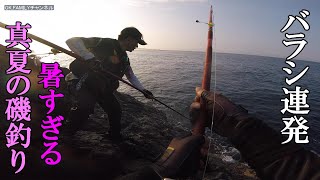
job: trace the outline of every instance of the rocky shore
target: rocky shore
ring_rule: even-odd
[[[58,149],[62,156],[61,162],[55,166],[47,166],[40,157],[44,151],[42,135],[43,130],[40,127],[41,122],[46,116],[47,108],[44,101],[38,98],[38,94],[46,94],[49,92],[39,84],[40,79],[37,77],[40,69],[39,62],[34,59],[30,59],[26,68],[32,70],[31,74],[26,75],[31,81],[31,88],[25,96],[29,97],[32,109],[31,117],[31,121],[24,124],[30,126],[32,130],[31,144],[26,150],[18,145],[14,148],[22,150],[26,153],[26,164],[24,169],[18,174],[14,174],[15,169],[11,164],[11,153],[10,149],[6,147],[7,139],[5,134],[9,126],[10,121],[7,121],[5,113],[7,106],[6,100],[15,96],[11,95],[6,92],[6,82],[13,76],[4,74],[9,66],[9,58],[4,46],[0,46],[0,63],[1,74],[0,103],[2,111],[0,114],[1,119],[0,126],[0,138],[1,142],[0,149],[1,162],[0,167],[0,176],[9,179],[27,179],[31,177],[35,178],[52,179],[115,179],[145,167],[153,163],[164,151],[173,137],[183,136],[189,133],[189,132],[168,121],[164,113],[149,105],[144,104],[130,96],[119,92],[116,93],[122,107],[123,112],[122,125],[122,133],[124,137],[124,142],[117,145],[111,143],[105,136],[109,128],[107,116],[99,106],[96,106],[94,114],[92,114],[84,129],[71,136],[65,135],[62,130],[59,136],[59,142]],[[241,161],[241,155],[235,150],[233,154],[225,154],[222,147],[223,143],[229,144],[226,140],[216,135],[211,137],[212,143],[209,154],[209,159],[206,169],[205,177],[203,174],[203,168],[198,172],[197,179],[203,178],[207,180],[222,179],[238,180],[245,179],[258,179],[253,170]],[[55,91],[64,94],[64,98],[56,99],[56,107],[53,115],[60,115],[65,117],[67,122],[68,111],[71,105],[68,91],[66,89],[66,83],[62,79],[60,88]],[[65,75],[69,69],[63,69]],[[227,157],[232,157],[232,160],[224,159]]]

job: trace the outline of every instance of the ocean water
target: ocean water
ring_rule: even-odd
[[[285,127],[282,118],[287,117],[291,117],[290,114],[283,115],[280,111],[284,108],[284,103],[280,99],[289,98],[281,89],[285,87],[290,90],[295,90],[295,86],[301,86],[301,90],[308,89],[310,93],[308,94],[307,101],[310,111],[307,115],[301,116],[308,121],[306,124],[309,128],[308,133],[310,143],[303,146],[320,154],[320,92],[319,88],[320,80],[320,63],[312,62],[308,61],[294,60],[296,67],[292,68],[292,75],[289,75],[281,69],[290,66],[285,63],[285,58],[279,58],[247,55],[220,53],[216,53],[213,60],[211,90],[215,89],[228,97],[234,102],[241,105],[245,108],[252,114],[261,119],[273,128],[279,131]],[[205,54],[204,52],[152,50],[139,49],[129,54],[131,65],[136,75],[140,80],[146,89],[150,90],[158,99],[185,115],[188,116],[189,107],[195,96],[195,87],[201,86],[202,73]],[[169,120],[187,129],[191,127],[189,121],[155,101],[148,100],[139,92],[121,82],[118,91],[127,93],[135,97],[142,102],[152,105],[165,112]],[[290,79],[300,73],[306,66],[310,67],[306,74],[299,80],[291,86],[287,86],[285,82],[286,76]],[[66,68],[73,58],[67,57],[64,55],[60,55],[53,58]]]

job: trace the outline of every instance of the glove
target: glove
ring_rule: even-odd
[[[143,90],[142,90],[145,97],[149,99],[153,99],[154,97],[154,95],[149,91],[145,89]]]
[[[188,135],[184,137],[179,137],[173,138],[168,147],[162,155],[163,156],[152,165],[153,169],[163,178],[168,178],[187,177],[196,174],[198,169],[200,165],[200,149],[203,144],[205,140],[204,136],[200,135]]]
[[[207,115],[206,126],[209,127],[213,124],[213,130],[218,134],[225,137],[229,137],[235,132],[236,126],[240,127],[243,122],[240,120],[244,119],[248,119],[248,114],[247,110],[240,106],[233,103],[226,97],[219,93],[215,93],[203,90],[202,88],[196,87],[196,96],[195,101],[191,104],[190,109],[190,114],[193,124],[199,116],[200,110],[200,97],[206,105],[206,111]],[[212,117],[213,109],[214,111],[214,120]],[[214,109],[213,108],[214,105]]]

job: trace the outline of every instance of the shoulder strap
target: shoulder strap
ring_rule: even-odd
[[[129,62],[129,59],[127,53],[124,51],[122,49],[118,41],[119,40],[113,39],[112,38],[113,42],[112,40],[115,49],[115,53],[117,53],[113,55],[118,55],[121,59],[121,60],[125,62]]]
[[[81,37],[81,39],[83,42],[85,46],[85,47],[89,49],[89,48],[93,48],[98,46],[99,43],[100,45],[100,43],[102,39],[102,38],[97,37],[93,37],[87,38]]]

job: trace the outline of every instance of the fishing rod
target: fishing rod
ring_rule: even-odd
[[[27,33],[27,36],[37,41],[53,48],[55,49],[51,49],[52,53],[58,53],[62,52],[68,55],[80,60],[85,61],[82,57],[66,49],[59,46],[44,39],[30,33]],[[124,80],[120,77],[108,71],[104,70],[103,69],[103,73],[106,73],[116,79],[124,83],[137,90],[143,94],[147,94],[145,92],[136,87],[130,83]],[[157,97],[152,96],[152,99],[158,102],[171,110],[175,112],[181,116],[189,120],[191,119],[185,116],[181,113],[162,102],[156,98]],[[1,22],[0,23],[0,27],[8,30],[6,27],[7,25]],[[94,71],[97,73],[103,77],[103,78],[107,79],[107,78],[104,74]]]
[[[212,53],[213,31],[213,13],[212,6],[211,4],[209,17],[209,21],[210,22],[206,23],[196,20],[197,23],[203,23],[208,25],[207,43],[206,56],[204,66],[202,81],[202,88],[207,91],[210,91],[211,75],[212,57]],[[205,135],[205,131],[206,125],[207,116],[206,109],[207,109],[205,101],[201,97],[200,100],[200,114],[193,125],[192,132],[193,135]],[[208,152],[210,151],[211,143],[211,139],[209,139],[204,155],[205,157],[206,155],[205,167],[204,165],[203,175],[202,179],[204,179],[209,160]],[[214,104],[213,103],[213,107],[211,123],[211,136],[212,134],[213,127],[214,109]],[[214,98],[214,102],[215,104],[215,100]]]
[[[191,119],[185,116],[179,112],[175,110],[169,106],[165,104],[159,100],[155,98],[153,98],[154,100],[168,108],[177,113],[181,116],[189,120],[190,122]]]
[[[213,31],[213,23],[212,18],[213,14],[212,5],[210,9],[209,22],[204,24],[208,24],[207,44],[206,55],[202,79],[202,83],[201,87],[206,91],[210,91],[211,74],[212,60],[212,51]],[[202,99],[200,97],[200,114],[198,118],[193,126],[192,133],[196,135],[204,135],[205,131],[206,117],[206,105]],[[197,23],[203,23],[197,20],[196,20]]]

